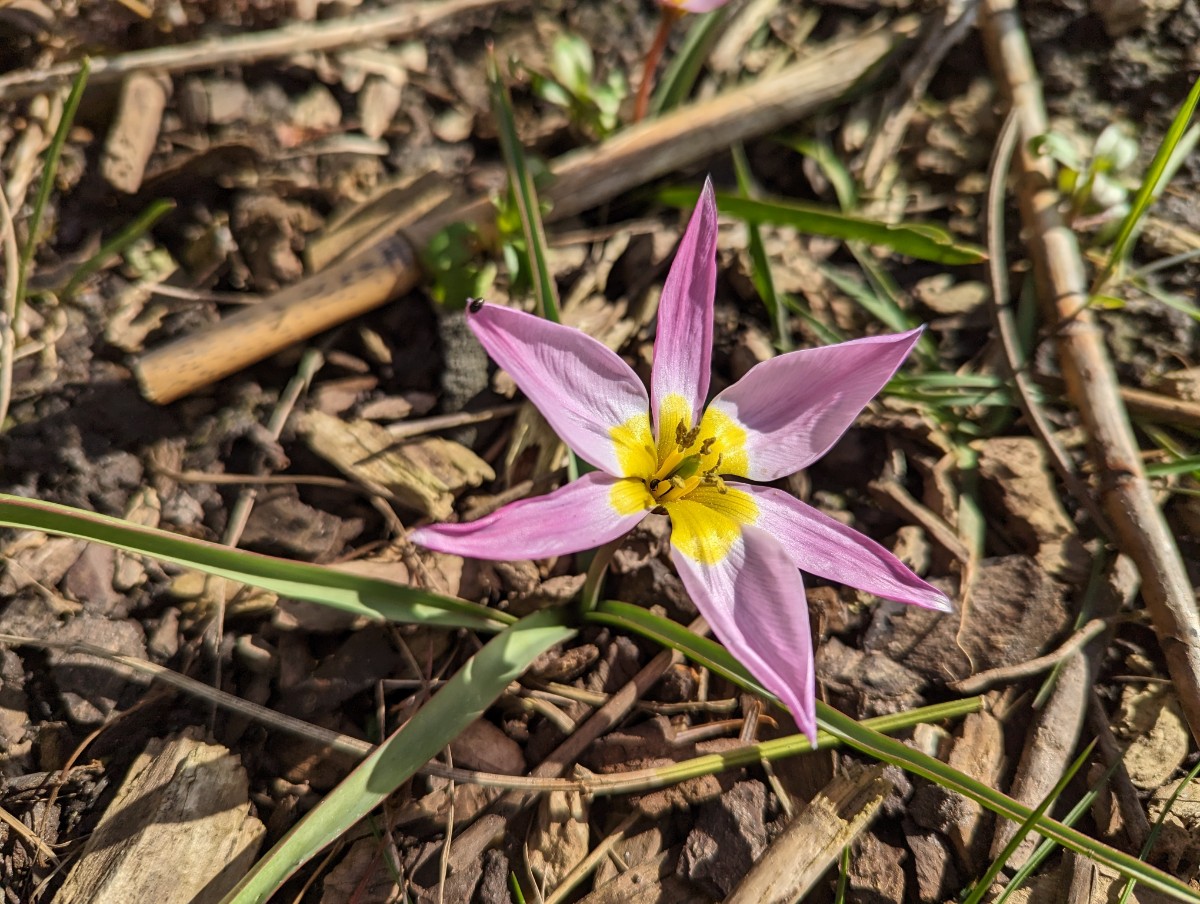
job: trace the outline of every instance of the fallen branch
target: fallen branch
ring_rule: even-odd
[[[367,43],[374,43],[411,36],[444,19],[466,12],[498,5],[502,0],[441,0],[437,2],[413,2],[337,19],[292,24],[277,29],[238,35],[218,35],[191,43],[142,50],[92,59],[89,80],[91,86],[119,81],[130,73],[147,71],[172,73],[209,69],[232,63],[247,63],[301,53],[327,51]],[[79,74],[81,62],[71,61],[47,67],[20,70],[0,76],[0,101],[9,101],[69,86]]]
[[[913,23],[906,21],[888,28],[876,29],[761,80],[625,130],[603,144],[564,155],[553,163],[554,180],[542,197],[553,205],[546,221],[561,219],[591,208],[644,183],[700,161],[736,142],[775,131],[840,97],[887,56]],[[402,234],[388,235],[371,247],[214,324],[145,354],[134,365],[143,394],[154,403],[166,404],[410,291],[422,279],[417,252],[436,232],[455,220],[487,226],[495,211],[489,199],[483,198],[450,210],[439,209],[417,221]]]
[[[1200,739],[1200,613],[1177,546],[1153,497],[1101,333],[1091,314],[1083,264],[1076,238],[1061,218],[1052,162],[1031,152],[1029,142],[1048,128],[1038,79],[1014,0],[985,0],[981,27],[992,68],[1019,123],[1019,139],[1015,161],[1018,198],[1040,297],[1055,320],[1055,335],[1069,398],[1078,409],[1088,434],[1099,479],[1100,498],[1121,549],[1133,559],[1141,575],[1143,595],[1186,718],[1195,738]]]

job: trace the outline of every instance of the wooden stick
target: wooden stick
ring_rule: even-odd
[[[775,131],[839,97],[888,54],[912,24],[909,19],[887,29],[877,29],[749,85],[627,129],[603,144],[564,155],[553,164],[554,180],[544,197],[553,204],[548,221],[559,220],[596,206],[631,188],[702,160],[736,142]],[[166,404],[413,289],[422,276],[415,250],[450,222],[461,221],[486,226],[495,212],[489,199],[482,198],[463,206],[425,216],[403,234],[392,235],[354,257],[291,286],[212,325],[145,354],[133,365],[143,394],[154,403]]]
[[[322,21],[291,24],[278,29],[231,36],[221,35],[186,44],[146,49],[90,61],[89,86],[114,82],[133,72],[152,71],[170,73],[214,68],[231,63],[245,63],[306,52],[317,52],[411,36],[444,19],[466,12],[497,5],[502,0],[440,0],[436,2],[414,2],[382,8],[378,11]],[[0,100],[9,101],[69,86],[79,73],[81,63],[72,61],[41,68],[21,70],[0,76]]]
[[[1052,162],[1031,152],[1029,142],[1048,130],[1043,98],[1014,0],[985,0],[982,21],[984,41],[994,73],[1019,121],[1020,135],[1016,157],[1017,191],[1040,296],[1055,322],[1058,349],[1069,397],[1081,413],[1099,473],[1101,502],[1116,534],[1117,544],[1135,562],[1142,577],[1143,598],[1152,620],[1185,715],[1194,737],[1200,740],[1200,615],[1177,545],[1152,494],[1101,333],[1089,311],[1087,282],[1076,238],[1060,216]]]

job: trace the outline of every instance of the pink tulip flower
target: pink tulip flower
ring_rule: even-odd
[[[943,611],[951,609],[947,596],[915,575],[880,544],[779,489],[737,479],[770,482],[806,467],[826,453],[899,367],[919,337],[920,329],[783,354],[756,366],[704,406],[709,387],[716,269],[717,212],[711,185],[706,183],[662,292],[649,395],[631,368],[615,353],[581,331],[499,305],[472,303],[468,323],[490,355],[514,380],[571,449],[598,469],[547,495],[516,502],[474,522],[419,527],[410,539],[433,550],[483,559],[539,559],[599,547],[628,532],[651,511],[665,511],[671,522],[672,559],[691,598],[725,647],[766,687],[788,706],[802,732],[815,739],[815,679],[809,622],[801,570],[890,599]]]

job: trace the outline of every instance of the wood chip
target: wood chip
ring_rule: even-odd
[[[239,760],[223,746],[203,742],[200,729],[190,729],[169,740],[153,740],[133,766],[55,899],[60,904],[127,904],[134,901],[153,901],[157,904],[216,904],[248,870],[256,855],[266,829],[250,811],[247,775]]]
[[[855,839],[867,826],[891,790],[891,783],[884,778],[882,764],[857,773],[838,777],[799,814],[770,846],[726,900],[726,904],[766,904],[795,901],[803,896],[834,862],[844,847]]]
[[[438,437],[428,437],[398,445],[392,435],[380,425],[364,420],[344,421],[318,411],[310,411],[300,417],[296,426],[311,450],[325,459],[351,478],[371,487],[386,490],[401,504],[434,519],[443,520],[451,516],[454,497],[457,492],[493,479],[496,475],[488,464],[464,446]]]

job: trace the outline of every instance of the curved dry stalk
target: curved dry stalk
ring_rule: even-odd
[[[1076,238],[1061,218],[1052,162],[1031,152],[1028,142],[1048,129],[1040,86],[1014,0],[985,0],[982,30],[991,65],[1018,120],[1020,141],[1016,152],[1017,191],[1040,296],[1055,321],[1055,334],[1069,397],[1079,411],[1088,434],[1099,477],[1101,502],[1120,548],[1133,559],[1142,577],[1143,596],[1193,737],[1200,739],[1200,613],[1179,550],[1153,497],[1101,333],[1092,316],[1084,268]]]

